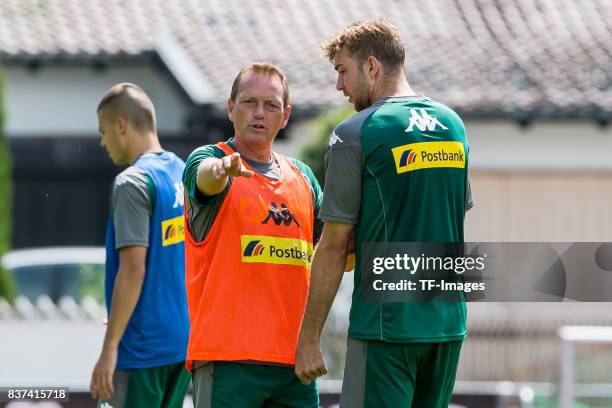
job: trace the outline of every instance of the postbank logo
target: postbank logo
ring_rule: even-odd
[[[464,146],[461,142],[450,141],[446,142],[428,142],[414,143],[393,148],[391,151],[393,155],[398,175],[399,174],[415,170],[431,168],[465,168],[466,163]]]
[[[300,239],[275,237],[256,235],[243,235],[241,238],[241,244],[242,262],[249,263],[265,263],[304,266],[309,266],[312,259],[313,246],[308,242]]]
[[[166,220],[161,223],[162,233],[162,243],[163,247],[179,243],[184,241],[185,236],[184,218],[182,214],[181,216]]]

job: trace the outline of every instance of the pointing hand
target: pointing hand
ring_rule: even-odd
[[[247,169],[242,163],[240,159],[240,154],[236,152],[218,160],[217,162],[213,164],[211,170],[216,179],[221,179],[221,178],[230,176],[235,177],[246,177],[248,178],[254,175],[253,171]]]

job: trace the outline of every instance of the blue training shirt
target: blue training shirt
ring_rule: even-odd
[[[185,361],[189,332],[189,323],[185,285],[184,258],[184,201],[182,185],[182,175],[185,165],[183,161],[171,152],[165,152],[160,155],[143,155],[133,164],[149,175],[155,187],[155,201],[149,229],[149,245],[146,258],[146,270],[142,290],[137,304],[119,344],[117,370],[138,369],[172,364]],[[115,232],[111,212],[108,222],[106,236],[106,275],[105,284],[107,309],[110,316],[110,310],[114,285],[119,265],[119,252],[115,248]]]

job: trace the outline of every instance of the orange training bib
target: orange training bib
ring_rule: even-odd
[[[313,202],[310,184],[294,164],[281,155],[275,154],[280,170],[280,180],[274,182],[257,173],[252,178],[234,177],[220,210],[204,241],[197,244],[186,227],[186,283],[191,329],[187,355],[187,367],[194,360],[249,360],[293,364],[297,337],[306,303],[313,246]],[[218,145],[227,155],[234,152],[226,143]]]

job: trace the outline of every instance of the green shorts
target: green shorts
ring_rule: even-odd
[[[462,341],[457,341],[434,343],[394,343],[370,340],[366,341],[349,339],[340,406],[342,408],[382,408],[386,407],[447,408],[451,399]]]
[[[112,408],[147,408],[151,407],[182,408],[189,382],[189,374],[185,367],[185,362],[150,368],[116,371],[113,378],[114,394],[109,400],[98,400],[97,407]]]
[[[194,404],[195,408],[224,408],[229,407],[252,408],[278,408],[282,407],[301,408],[319,408],[319,403],[318,393],[315,380],[309,385],[303,385],[296,376],[293,367],[269,365],[254,363],[245,363],[222,361],[215,361],[193,370],[193,380]]]

